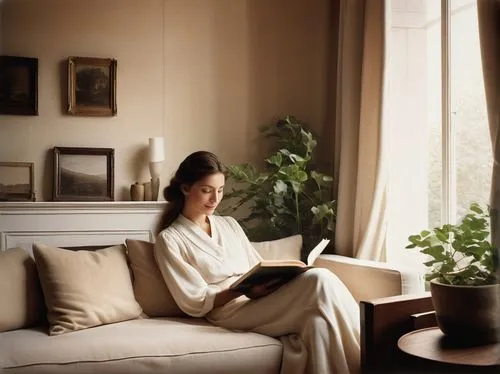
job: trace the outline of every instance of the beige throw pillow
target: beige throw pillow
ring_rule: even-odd
[[[34,244],[33,251],[44,295],[48,319],[50,326],[49,331],[50,335],[56,335],[100,325],[138,318],[142,312],[141,308],[134,297],[132,285],[126,257],[126,249],[124,245],[120,245],[94,251],[72,251],[40,244]]]
[[[300,260],[301,256],[301,250],[303,242],[303,238],[300,234],[291,236],[275,240],[260,242],[251,242],[252,246],[256,249],[264,260]]]
[[[135,297],[146,314],[151,317],[171,317],[186,316],[177,305],[172,296],[162,276],[155,259],[154,254],[154,244],[146,241],[131,239],[127,239],[126,243],[128,251],[127,252],[133,275],[133,286]]]
[[[43,296],[38,277],[35,263],[32,257],[22,248],[13,248],[0,252],[0,332],[32,326],[40,323],[44,320],[45,308],[43,300]]]

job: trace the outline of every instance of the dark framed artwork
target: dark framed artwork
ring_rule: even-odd
[[[34,58],[11,56],[0,56],[0,114],[11,115],[38,115],[38,59]]]
[[[110,148],[63,147],[53,147],[53,154],[54,176],[53,197],[53,201],[114,201],[114,149]]]
[[[88,116],[113,116],[117,114],[116,95],[116,77],[117,63],[116,59],[102,58],[76,57],[69,57],[68,62],[68,113],[75,115]]]
[[[34,164],[27,162],[0,162],[0,201],[35,201],[34,184]]]

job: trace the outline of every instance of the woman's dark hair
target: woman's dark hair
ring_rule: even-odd
[[[184,207],[185,198],[181,188],[182,185],[191,186],[196,182],[210,175],[221,173],[225,174],[226,170],[224,166],[218,159],[216,155],[207,151],[198,151],[191,154],[184,159],[179,166],[174,176],[171,178],[170,183],[163,191],[163,196],[168,203],[157,228],[158,233],[168,227],[178,216],[182,211]]]

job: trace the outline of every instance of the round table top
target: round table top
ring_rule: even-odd
[[[410,332],[402,336],[398,341],[397,345],[400,350],[410,355],[434,361],[451,364],[477,366],[491,366],[500,365],[500,343],[495,343],[486,345],[466,346],[458,344],[454,342],[444,335],[438,327],[432,327]]]

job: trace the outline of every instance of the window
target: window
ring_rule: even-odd
[[[414,263],[416,254],[404,249],[408,242],[407,238],[411,234],[446,223],[455,223],[463,214],[472,200],[488,204],[493,160],[489,132],[480,53],[476,0],[392,0],[389,48],[389,133],[391,166],[387,260]]]

